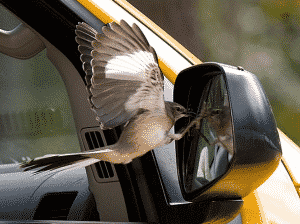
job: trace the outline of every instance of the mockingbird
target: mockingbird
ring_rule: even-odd
[[[143,155],[153,149],[170,143],[174,140],[180,140],[193,125],[199,126],[201,118],[213,115],[214,111],[205,109],[183,130],[175,135],[169,132],[177,120],[188,115],[187,109],[177,103],[164,101],[163,88],[164,77],[159,67],[157,56],[154,49],[149,44],[143,33],[136,24],[130,26],[122,19],[119,24],[113,22],[102,28],[103,33],[99,33],[86,23],[79,23],[76,27],[76,41],[79,45],[80,58],[83,64],[83,69],[86,73],[87,89],[90,96],[89,101],[98,121],[101,129],[109,129],[123,124],[124,128],[117,143],[90,151],[77,153],[56,155],[46,155],[21,165],[25,171],[38,168],[37,172],[54,170],[59,168],[63,170],[78,167],[84,167],[100,161],[104,161],[127,164],[135,158]]]

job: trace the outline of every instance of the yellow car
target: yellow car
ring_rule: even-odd
[[[300,149],[278,129],[268,100],[261,84],[255,76],[243,68],[217,63],[203,63],[144,15],[124,0],[70,0],[34,1],[0,0],[0,124],[1,128],[0,135],[0,223],[213,223],[300,223]],[[86,22],[99,32],[104,25],[114,21],[118,23],[121,19],[139,26],[157,53],[160,67],[166,78],[164,82],[165,100],[178,102],[195,114],[199,114],[205,108],[213,109],[214,116],[203,119],[199,129],[192,129],[183,139],[152,151],[126,165],[102,162],[83,168],[73,170],[34,175],[33,171],[25,172],[19,167],[21,163],[42,155],[86,151],[115,143],[122,132],[122,126],[102,131],[87,100],[86,81],[75,39],[75,27],[80,22]],[[177,133],[192,117],[179,120],[174,129]]]

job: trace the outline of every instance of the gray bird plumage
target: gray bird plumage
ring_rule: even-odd
[[[84,23],[79,23],[76,27],[76,41],[79,45],[78,49],[81,54],[80,58],[83,64],[83,69],[86,74],[87,89],[91,106],[102,129],[109,129],[121,125],[125,125],[119,140],[116,144],[86,152],[58,155],[52,155],[35,159],[20,166],[26,170],[41,168],[37,172],[86,166],[101,160],[116,163],[127,163],[153,149],[179,139],[187,132],[189,128],[200,121],[203,114],[196,119],[183,131],[179,134],[170,134],[170,130],[178,119],[187,115],[185,108],[177,103],[164,101],[163,89],[164,77],[159,68],[157,56],[154,49],[150,46],[146,38],[137,25],[129,26],[125,21],[121,20],[120,25],[114,22],[102,28],[103,33],[99,33],[90,26]]]

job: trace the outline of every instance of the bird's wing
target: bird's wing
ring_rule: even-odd
[[[83,68],[86,73],[87,88],[90,95],[89,100],[93,109],[97,115],[97,119],[101,124],[101,128],[105,129],[115,127],[128,121],[143,109],[148,110],[152,107],[159,105],[163,103],[163,76],[159,68],[157,57],[155,51],[150,45],[142,32],[137,25],[129,26],[125,21],[121,20],[120,25],[114,22],[110,24],[110,27],[106,26],[102,28],[103,33],[99,33],[90,26],[85,23],[79,23],[76,27],[76,41],[79,45],[78,48],[81,54],[81,60],[83,63]]]

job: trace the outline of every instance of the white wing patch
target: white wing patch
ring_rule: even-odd
[[[76,28],[76,40],[79,45],[79,50],[81,54],[81,60],[83,63],[83,68],[86,73],[87,86],[89,93],[89,101],[92,106],[92,110],[96,113],[97,119],[101,124],[102,129],[113,128],[129,121],[142,109],[157,110],[158,107],[164,109],[163,92],[163,82],[164,78],[159,68],[157,55],[155,51],[149,44],[145,36],[138,26],[134,24],[130,27],[124,20],[120,20],[120,25],[114,22],[102,28],[103,33],[99,33],[87,24],[81,22]]]
[[[149,78],[149,74],[145,73],[150,69],[149,65],[157,64],[154,59],[152,53],[144,51],[137,51],[139,52],[135,52],[123,55],[116,56],[109,60],[105,68],[105,72],[106,78],[118,79],[125,80],[144,80],[148,78]]]

